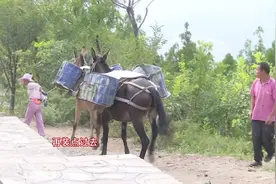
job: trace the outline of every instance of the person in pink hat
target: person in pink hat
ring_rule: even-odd
[[[19,80],[23,85],[27,86],[27,90],[29,98],[29,101],[26,112],[25,119],[24,123],[28,124],[29,126],[31,122],[34,115],[36,120],[36,124],[38,131],[39,135],[40,135],[44,137],[45,135],[45,129],[42,114],[42,105],[41,105],[45,97],[42,93],[43,92],[41,86],[32,79],[33,76],[30,74],[29,73],[25,73]]]

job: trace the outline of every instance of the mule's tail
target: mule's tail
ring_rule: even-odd
[[[157,122],[160,135],[161,134],[165,135],[169,135],[169,128],[168,121],[164,107],[162,100],[158,92],[155,88],[149,87],[151,88],[148,88],[153,98],[153,100],[154,106],[158,115],[159,116]]]

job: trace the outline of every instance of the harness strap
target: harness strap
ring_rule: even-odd
[[[125,78],[121,79],[119,82],[120,86],[118,87],[117,92],[118,92],[125,83],[125,81],[129,80]]]
[[[123,102],[134,107],[135,108],[139,109],[140,110],[146,111],[150,109],[151,108],[143,107],[141,106],[136,104],[129,100],[119,97],[115,97],[116,100],[122,102]]]
[[[143,92],[146,92],[150,94],[150,90],[149,92],[148,88],[155,88],[155,86],[151,86],[145,87],[138,85],[132,82],[123,82],[118,89],[119,90],[123,85],[127,85],[128,84],[133,86],[139,89],[142,89],[136,93],[132,96],[130,100],[119,97],[115,97],[116,100],[120,101],[132,106],[137,109],[146,111],[150,109],[150,105],[149,107],[143,107],[132,102],[133,99],[138,95]]]
[[[128,84],[138,88],[148,93],[151,93],[149,92],[151,91],[147,90],[149,87],[153,87],[154,86],[144,87],[143,87],[132,82],[125,82],[122,84]]]

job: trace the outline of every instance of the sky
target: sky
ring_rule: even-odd
[[[152,35],[152,29],[150,26],[155,24],[156,21],[159,25],[163,25],[162,32],[167,42],[159,52],[159,53],[164,54],[175,43],[180,41],[179,34],[184,32],[184,23],[189,21],[193,41],[201,40],[211,42],[213,43],[213,53],[215,57],[215,60],[222,60],[226,54],[230,52],[235,58],[244,46],[246,39],[250,39],[254,41],[254,32],[260,25],[264,30],[264,35],[263,35],[265,46],[270,47],[272,42],[275,38],[275,27],[276,23],[275,18],[276,0],[155,0],[149,8],[149,12],[146,20],[142,28],[148,35]],[[142,0],[135,10],[136,14],[144,15],[146,6],[152,0]]]

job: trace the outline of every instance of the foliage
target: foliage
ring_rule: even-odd
[[[6,80],[6,84],[11,92],[10,97],[10,113],[14,113],[15,100],[16,86],[16,82],[18,71],[17,71],[20,66],[20,63],[23,57],[28,51],[31,47],[32,42],[35,41],[44,28],[44,24],[45,22],[43,18],[36,7],[37,6],[33,1],[27,0],[28,1],[20,0],[4,0],[0,2],[0,44],[1,60],[0,65],[3,70],[4,75]]]
[[[225,75],[226,75],[230,72],[235,71],[237,67],[237,62],[229,52],[228,54],[226,54],[224,59],[222,61],[223,64],[226,65],[226,71]]]
[[[233,138],[225,136],[222,136],[217,133],[213,133],[209,130],[198,126],[197,124],[193,124],[186,122],[181,121],[177,121],[174,128],[180,130],[175,133],[173,142],[168,145],[167,150],[175,151],[179,152],[183,154],[193,153],[197,153],[209,156],[217,155],[218,156],[232,156],[237,157],[241,159],[248,159],[250,154],[252,154],[252,145],[251,141],[245,141],[244,139],[237,137],[238,138]],[[157,145],[162,146],[161,142],[159,140]]]

